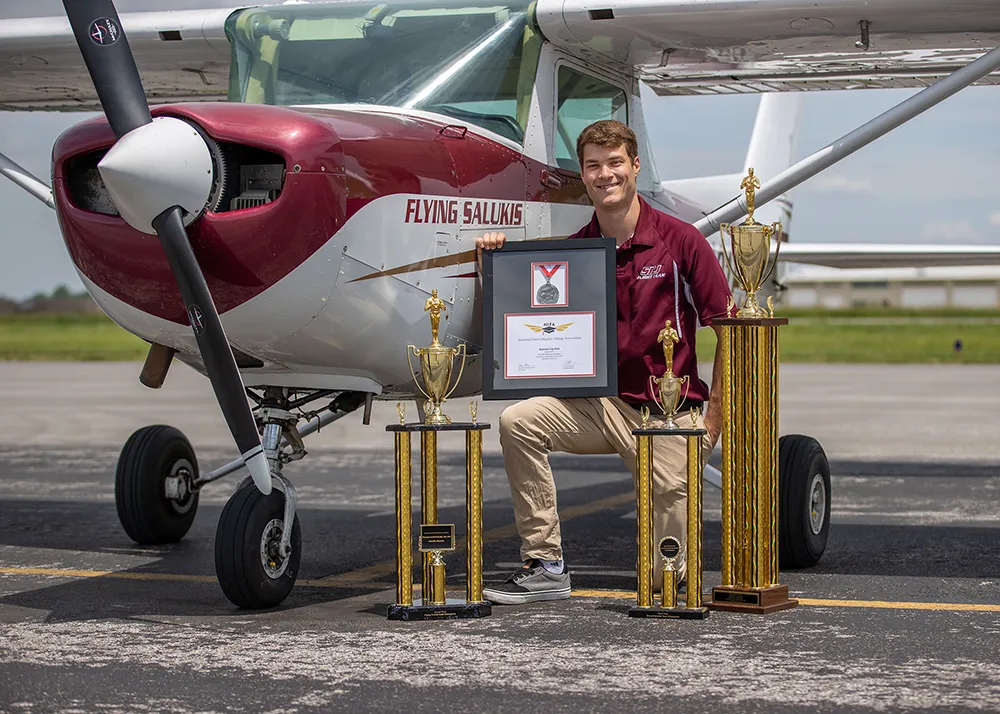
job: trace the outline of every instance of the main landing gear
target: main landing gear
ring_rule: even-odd
[[[266,387],[261,395],[248,389],[249,396],[258,404],[253,414],[262,432],[262,443],[271,469],[272,493],[264,496],[247,476],[224,507],[218,524],[215,543],[216,574],[224,594],[234,605],[250,609],[271,608],[281,603],[293,589],[301,557],[301,533],[296,511],[296,492],[290,481],[281,474],[284,465],[307,455],[301,438],[357,409],[362,404],[370,405],[365,393],[315,390],[298,397],[295,389]],[[195,517],[201,487],[243,467],[240,459],[200,477],[194,452],[187,438],[174,427],[159,425],[140,428],[126,441],[117,464],[115,497],[119,519],[128,536],[140,544],[159,545],[178,541],[187,533]],[[329,406],[320,412],[300,413],[306,403],[332,396]],[[300,428],[297,424],[303,418],[307,422]]]
[[[826,547],[830,524],[831,489],[829,464],[824,451],[816,439],[798,434],[784,435],[779,440],[779,564],[781,569],[796,569],[810,567],[818,563]]]

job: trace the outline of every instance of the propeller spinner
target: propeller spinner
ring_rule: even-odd
[[[214,177],[208,145],[193,127],[182,120],[166,117],[152,118],[131,50],[112,0],[63,0],[64,8],[109,123],[117,140],[97,167],[123,219],[139,231],[158,236],[176,280],[212,386],[239,451],[257,487],[266,495],[272,488],[269,466],[247,401],[244,386],[215,305],[184,228],[200,215],[209,197]]]

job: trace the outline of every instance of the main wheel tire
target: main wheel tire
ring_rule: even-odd
[[[141,428],[132,434],[123,447],[117,464],[115,484],[115,499],[119,520],[126,533],[136,542],[145,545],[155,545],[177,542],[188,532],[197,512],[199,494],[190,487],[198,477],[198,467],[194,451],[184,434],[174,427],[163,425],[154,425]],[[180,476],[184,485],[183,494],[177,498],[168,498],[165,490],[167,478]]]
[[[291,539],[291,553],[285,558],[281,557],[278,547],[284,526],[284,494],[276,489],[265,497],[251,481],[237,490],[224,507],[217,529],[215,545],[215,561],[217,578],[226,597],[236,606],[248,609],[261,609],[277,606],[289,595],[297,577],[301,554],[301,536],[298,516],[294,518]]]
[[[831,496],[830,469],[825,453],[817,440],[804,435],[787,435],[779,438],[779,556],[781,569],[808,568],[818,563],[824,553],[829,533]]]

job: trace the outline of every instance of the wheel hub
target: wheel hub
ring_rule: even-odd
[[[281,543],[283,531],[283,521],[279,519],[272,519],[263,529],[260,545],[260,557],[262,566],[266,575],[272,579],[279,579],[285,572],[288,565],[289,559],[282,554]]]
[[[819,535],[824,527],[826,504],[826,489],[824,480],[822,474],[815,474],[811,481],[809,492],[809,522],[811,531],[815,535]]]
[[[187,513],[193,506],[195,492],[192,486],[192,475],[194,470],[192,464],[186,459],[179,459],[173,463],[164,484],[164,492],[167,499],[174,511],[179,514]]]

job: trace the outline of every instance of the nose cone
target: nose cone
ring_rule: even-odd
[[[152,220],[169,208],[180,205],[185,211],[185,225],[195,220],[204,209],[212,188],[214,177],[209,149],[201,135],[188,123],[172,117],[157,117],[150,123],[132,130],[115,143],[100,162],[98,168],[108,192],[124,220],[135,229],[153,235]]]

